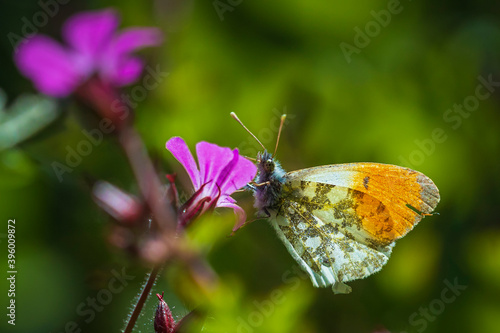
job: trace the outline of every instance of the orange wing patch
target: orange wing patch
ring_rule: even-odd
[[[357,172],[353,175],[351,187],[356,190],[368,194],[368,198],[361,198],[356,210],[359,215],[365,217],[364,228],[371,233],[378,235],[382,238],[395,240],[404,236],[420,221],[425,214],[430,214],[438,204],[440,198],[438,190],[434,183],[426,176],[416,171],[398,166],[369,163],[352,164],[352,170]],[[385,214],[372,214],[378,210],[385,211]],[[387,213],[391,216],[388,220]]]
[[[290,205],[286,202],[295,202],[301,207],[320,219],[314,222],[318,228],[322,229],[327,234],[332,234],[338,232],[355,241],[364,244],[381,251],[397,237],[392,227],[391,217],[388,209],[378,200],[365,193],[347,187],[307,181],[291,181],[284,184],[282,206]],[[384,221],[383,225],[377,221]]]
[[[401,236],[397,226],[391,216],[388,208],[380,201],[370,195],[366,195],[362,192],[359,192],[355,197],[355,211],[361,220],[362,222],[362,227],[371,237],[375,242],[383,246],[390,243]]]

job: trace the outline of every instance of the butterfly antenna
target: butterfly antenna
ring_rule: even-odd
[[[276,144],[274,152],[272,156],[274,159],[274,157],[276,154],[279,142],[282,129],[286,118],[286,114],[283,114],[281,117],[280,127],[279,128]]]
[[[256,136],[244,125],[234,112],[231,112],[230,114],[245,130],[260,144],[264,151],[265,150],[267,149],[264,146]]]

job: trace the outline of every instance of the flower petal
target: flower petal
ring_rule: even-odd
[[[126,85],[135,81],[140,76],[144,66],[142,61],[138,58],[131,55],[132,51],[145,47],[158,45],[162,42],[163,38],[160,30],[156,28],[132,28],[120,33],[108,46],[99,64],[100,72],[104,79],[112,82],[117,85]]]
[[[106,67],[103,67],[100,71],[101,77],[104,81],[109,82],[116,86],[121,86],[128,85],[136,81],[141,75],[144,65],[143,61],[136,57],[127,57],[129,58],[122,57],[124,58],[118,59],[112,64]]]
[[[128,28],[130,29],[125,29],[112,41],[111,46],[112,47],[110,51],[117,54],[122,54],[129,53],[136,50],[146,47],[151,46],[157,46],[161,44],[163,40],[163,36],[161,32],[158,28]]]
[[[202,141],[196,145],[196,151],[200,170],[201,182],[204,183],[214,181],[210,187],[210,191],[216,188],[216,181],[221,171],[233,158],[233,153],[230,148],[222,147],[218,146],[218,145]]]
[[[237,216],[237,220],[232,230],[234,232],[236,231],[244,225],[246,221],[246,214],[244,210],[239,206],[235,204],[235,200],[233,198],[229,197],[224,197],[221,201],[217,206],[220,207],[232,208],[233,209],[236,216]]]
[[[120,20],[118,15],[113,9],[106,9],[106,10],[86,12],[74,15],[66,21],[63,27],[63,39],[76,50],[90,58],[95,63],[105,49],[111,42]]]
[[[74,56],[72,52],[66,49],[56,41],[46,36],[38,35],[22,43],[19,47],[18,51],[15,55],[15,61],[21,73],[32,80],[37,89],[41,92],[54,97],[65,97],[75,90],[78,85],[85,78],[85,73],[80,72],[74,64]]]
[[[229,195],[246,185],[249,182],[253,180],[257,172],[257,168],[253,162],[239,155],[237,148],[233,152],[234,156],[233,160],[225,167],[219,176],[217,184],[219,185],[223,194]],[[223,179],[221,178],[226,177]]]
[[[239,157],[238,150],[236,149],[232,152],[233,156],[231,160],[223,167],[218,176],[216,181],[216,185],[220,188],[222,193],[227,194],[222,190],[227,186],[224,186],[232,181],[231,176],[233,171],[235,167],[238,162]],[[231,193],[227,193],[228,195]]]
[[[199,170],[198,169],[195,161],[189,149],[183,139],[179,137],[173,137],[166,143],[166,147],[183,166],[187,172],[192,182],[196,191],[200,188],[202,183]]]

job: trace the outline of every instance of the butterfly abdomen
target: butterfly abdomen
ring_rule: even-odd
[[[273,159],[272,155],[265,151],[263,153],[259,153],[257,158],[258,160],[258,173],[255,180],[256,184],[254,190],[255,204],[254,206],[260,211],[258,212],[264,215],[269,215],[269,211],[276,208],[280,200],[282,188],[282,185],[285,181],[285,172],[281,167],[279,163]]]

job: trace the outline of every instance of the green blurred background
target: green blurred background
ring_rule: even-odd
[[[297,271],[295,263],[267,223],[260,219],[228,238],[235,218],[230,210],[219,209],[216,215],[197,222],[190,233],[222,281],[211,300],[213,310],[206,322],[206,331],[217,332],[483,332],[500,332],[500,116],[498,84],[484,100],[473,99],[482,80],[500,81],[500,3],[492,1],[362,1],[354,3],[313,1],[85,1],[65,3],[40,31],[59,38],[61,24],[72,14],[82,10],[116,7],[123,16],[123,26],[144,25],[161,27],[167,37],[163,47],[141,51],[150,66],[170,74],[137,106],[137,126],[162,173],[177,171],[181,177],[179,187],[189,191],[184,172],[164,146],[170,136],[181,135],[192,149],[201,140],[241,149],[243,153],[254,157],[259,147],[228,115],[234,110],[271,150],[274,145],[279,114],[289,114],[277,156],[286,170],[336,163],[367,161],[396,164],[414,168],[431,177],[440,189],[439,215],[426,218],[395,247],[391,260],[378,275],[350,283],[354,291],[348,295],[333,295],[330,289],[316,289]],[[9,326],[4,312],[0,324],[1,332],[72,332],[72,321],[83,332],[119,332],[148,269],[108,244],[109,218],[92,203],[85,178],[104,179],[136,193],[137,189],[123,155],[111,140],[96,146],[77,168],[60,183],[51,168],[52,161],[64,162],[67,147],[74,147],[83,139],[82,122],[73,102],[60,103],[62,115],[42,133],[13,149],[0,152],[1,268],[6,271],[7,219],[17,219],[17,326]],[[0,5],[1,86],[11,103],[23,93],[35,93],[31,83],[19,75],[12,61],[13,48],[7,36],[10,31],[20,35],[24,17],[29,20],[44,7],[34,1],[14,1]],[[165,299],[178,319],[197,305],[187,300],[182,274],[174,268],[159,278],[154,292],[166,291]],[[88,298],[94,298],[123,268],[133,279],[105,305],[82,316],[76,310],[89,310]],[[135,332],[151,332],[156,297],[151,297]],[[252,219],[252,197],[247,193],[235,195]],[[1,308],[6,312],[7,279],[0,279]],[[467,287],[453,294],[446,290],[451,283]],[[465,103],[463,113],[447,111]],[[352,52],[347,57],[343,50],[348,46]],[[368,38],[358,37],[367,28]]]

